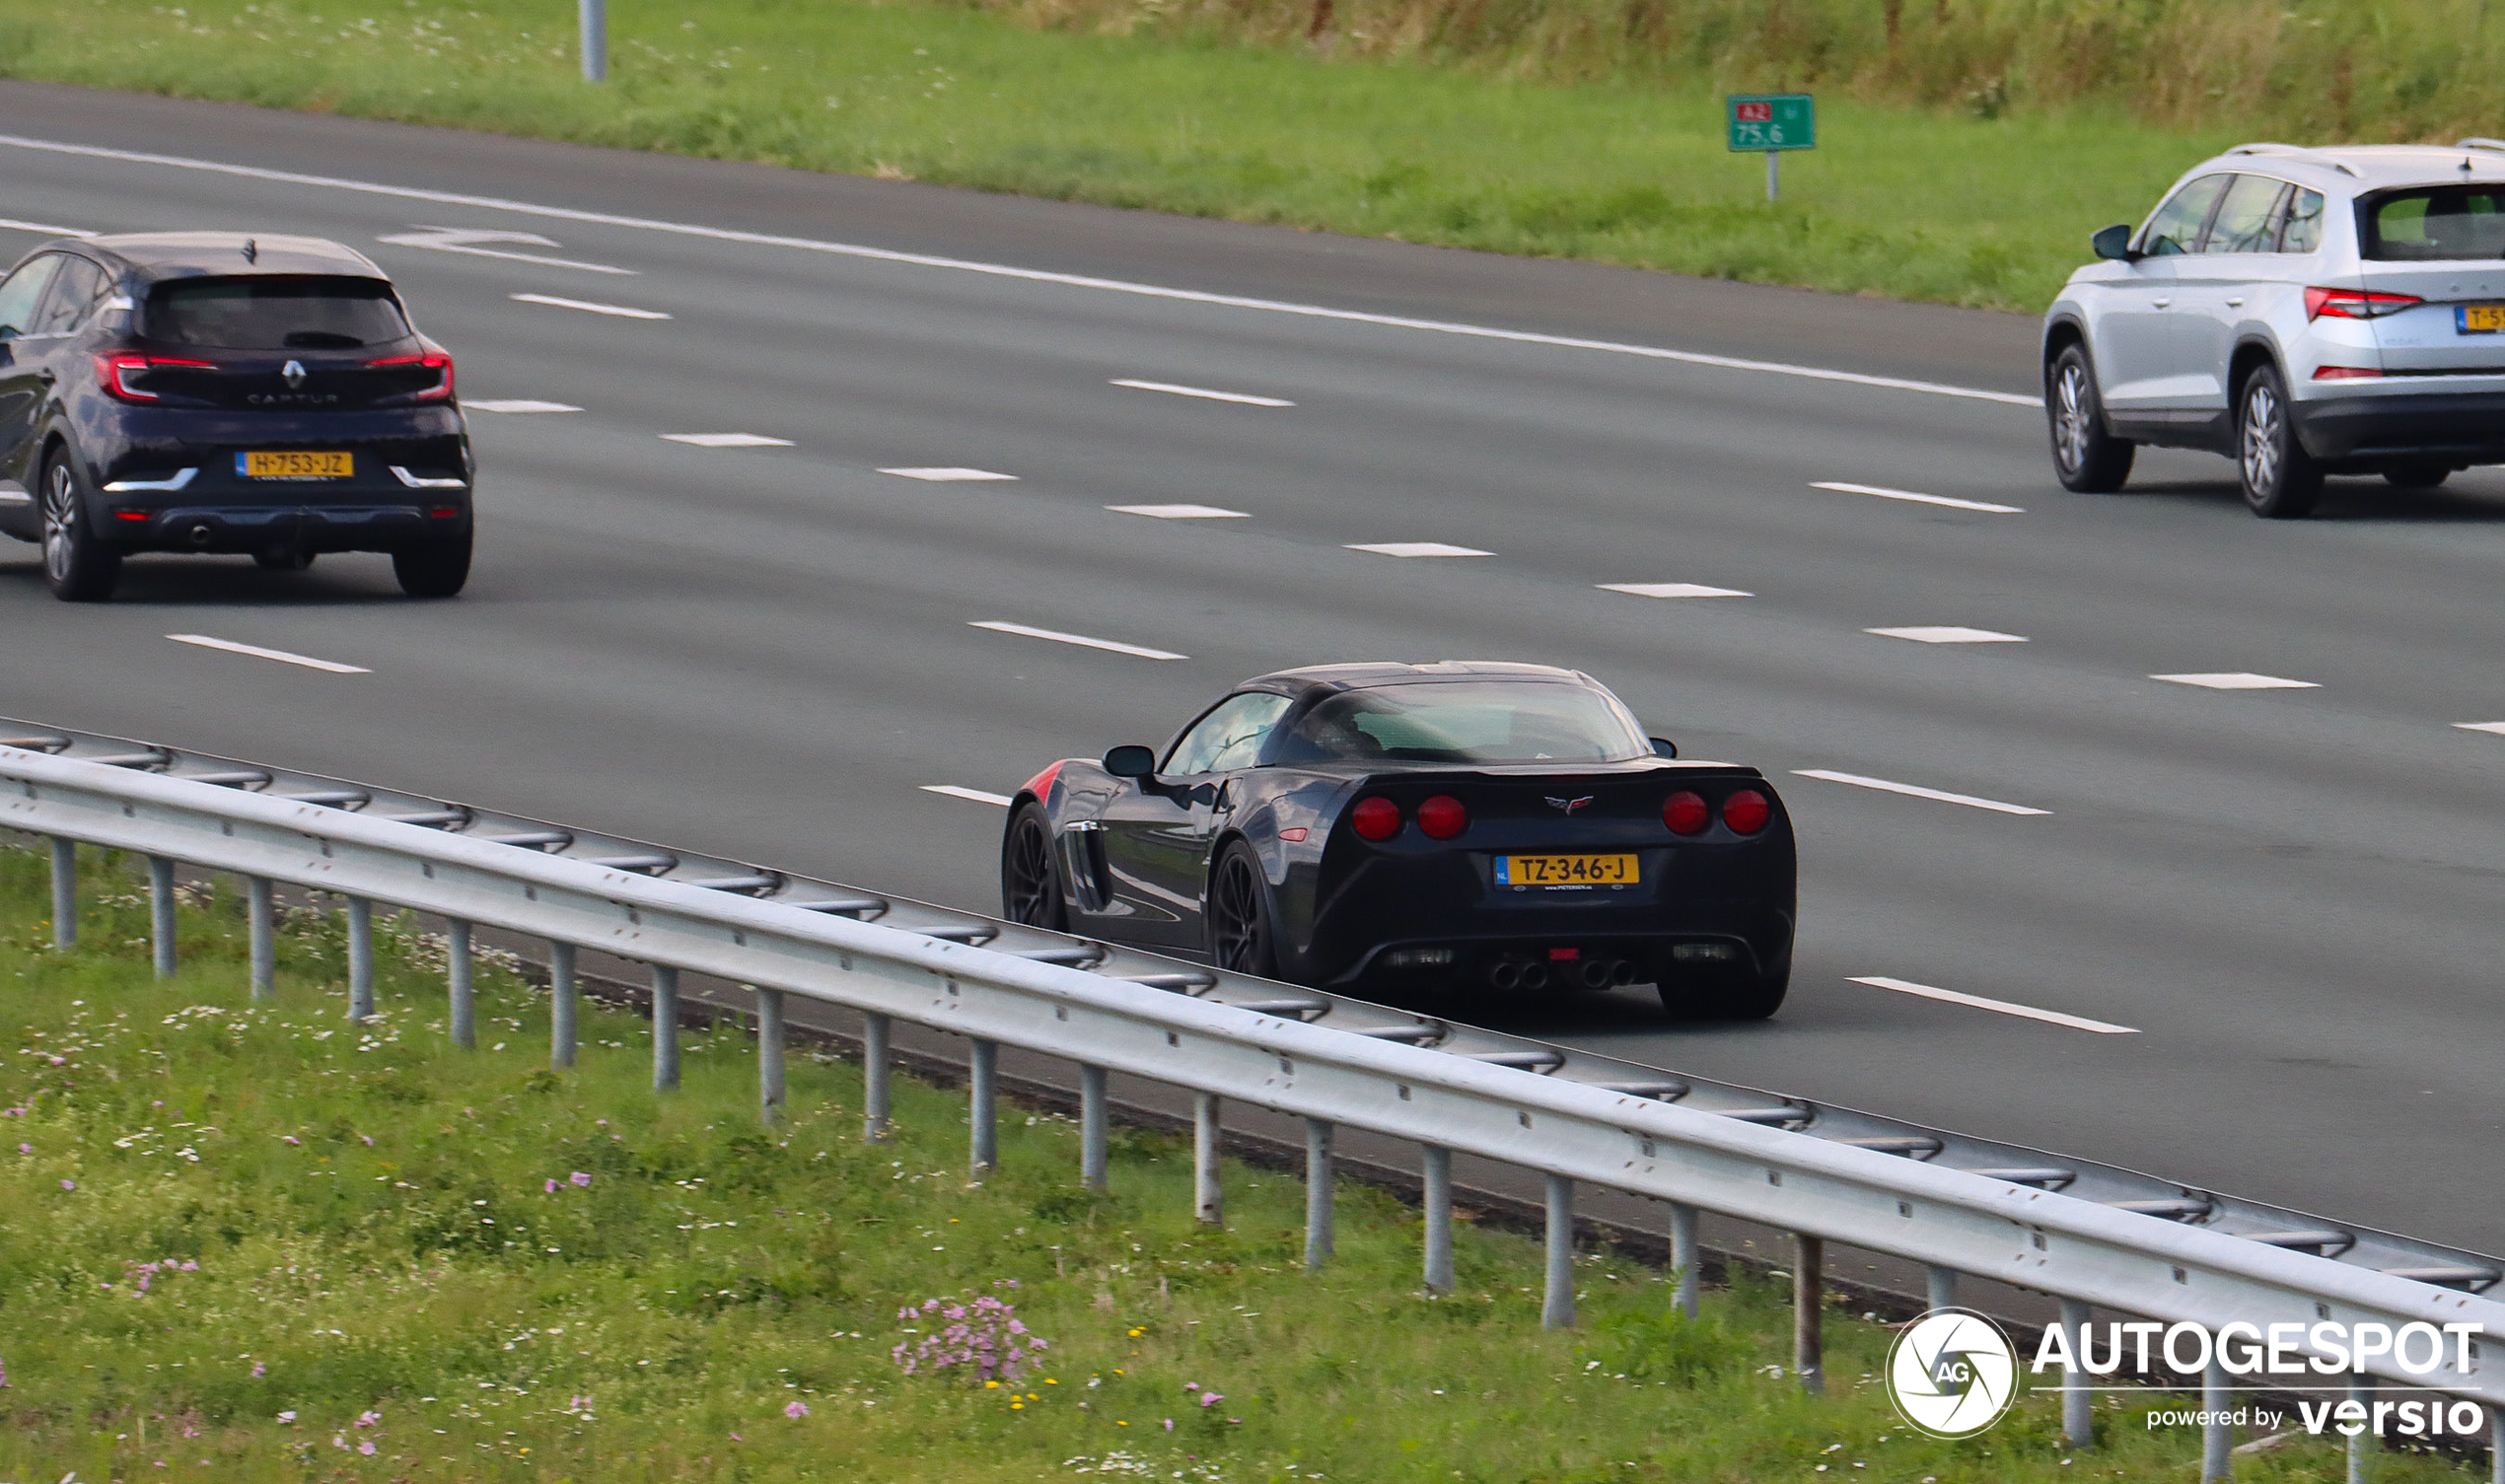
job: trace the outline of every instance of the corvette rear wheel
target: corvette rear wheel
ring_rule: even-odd
[[[1004,915],[1014,922],[1054,931],[1067,931],[1067,914],[1053,859],[1050,822],[1039,805],[1029,803],[1019,808],[1004,837],[1001,871]]]
[[[1206,914],[1208,949],[1213,962],[1220,968],[1265,977],[1277,977],[1277,958],[1267,904],[1266,882],[1258,861],[1250,846],[1239,840],[1228,843],[1212,873]]]

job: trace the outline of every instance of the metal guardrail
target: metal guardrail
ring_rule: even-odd
[[[59,930],[74,923],[68,842],[95,843],[150,856],[160,971],[173,971],[172,868],[176,862],[243,875],[252,885],[255,988],[268,982],[269,883],[283,882],[345,897],[351,936],[351,1014],[371,1013],[371,903],[417,909],[452,921],[453,1030],[466,1044],[469,926],[485,924],[551,942],[559,989],[555,1057],[570,1062],[573,951],[590,948],[653,965],[656,1084],[676,1083],[678,972],[703,972],[758,990],[761,1095],[769,1117],[781,1101],[782,997],[792,993],[864,1013],[873,1137],[884,1127],[889,1028],[897,1018],[970,1040],[974,1163],[988,1166],[998,1045],[1064,1057],[1081,1067],[1084,1179],[1102,1182],[1107,1069],[1194,1091],[1201,1214],[1215,1219],[1217,1100],[1233,1097],[1307,1119],[1314,1201],[1308,1260],[1328,1256],[1330,1131],[1341,1124],[1418,1143],[1425,1151],[1428,1286],[1450,1288],[1450,1155],[1457,1151],[1542,1172],[1549,1188],[1547,1323],[1572,1322],[1572,1188],[1579,1181],[1671,1203],[1682,1304],[1693,1305],[1694,1212],[1702,1209],[1802,1234],[1795,1278],[1806,1293],[1802,1378],[1815,1385],[1818,1243],[1827,1239],[1928,1265],[1936,1301],[1962,1272],[2060,1297],[2066,1325],[2085,1325],[2090,1306],[2174,1323],[2480,1323],[2491,1340],[2421,1375],[2380,1364],[2382,1378],[2505,1408],[2505,1306],[2481,1295],[2505,1274],[2500,1260],[2024,1148],[1699,1078],[823,882],[417,796],[116,739],[0,721],[0,824],[53,838]],[[2088,1377],[2064,1397],[2074,1439],[2086,1442]]]

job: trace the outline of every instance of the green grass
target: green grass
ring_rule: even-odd
[[[181,914],[182,974],[150,980],[142,901],[122,867],[92,866],[82,949],[51,951],[39,863],[0,850],[0,985],[20,1047],[0,1083],[1,1478],[90,1480],[995,1480],[1136,1475],[1210,1481],[1747,1481],[1825,1478],[2021,1484],[2084,1476],[2188,1479],[2196,1438],[2146,1433],[2117,1411],[2109,1449],[2070,1454],[2042,1404],[1961,1446],[1908,1435],[1870,1380],[1889,1331],[1839,1312],[1830,1317],[1832,1395],[1809,1399],[1780,1374],[1789,1313],[1766,1283],[1709,1294],[1701,1322],[1672,1317],[1661,1275],[1602,1252],[1579,1259],[1586,1329],[1537,1328],[1537,1251],[1520,1237],[1465,1227],[1456,1298],[1417,1294],[1415,1215],[1378,1192],[1341,1195],[1341,1257],[1319,1277],[1300,1272],[1302,1187],[1278,1174],[1230,1166],[1227,1229],[1189,1219],[1189,1152],[1162,1136],[1118,1136],[1109,1198],[1074,1189],[1075,1134],[1066,1119],[1014,1112],[1003,1121],[1003,1171],[979,1185],[964,1178],[964,1103],[940,1089],[902,1084],[894,1143],[862,1143],[855,1068],[797,1057],[791,1119],[769,1134],[754,1119],[752,1046],[739,1031],[688,1035],[684,1089],[655,1095],[638,1020],[587,1008],[581,1069],[544,1070],[544,1002],[500,967],[481,973],[481,1050],[449,1049],[440,1021],[440,943],[392,923],[382,957],[382,1015],[363,1026],[344,1022],[338,919],[299,910],[284,925],[276,1005],[250,1003],[230,897],[195,891]],[[935,1297],[1000,1295],[1051,1349],[1010,1387],[901,1371],[890,1354],[931,1327],[897,1310]],[[2244,1479],[2334,1479],[2330,1450],[2310,1444],[2247,1466]],[[2391,1482],[2461,1476],[2417,1458],[2389,1469]]]

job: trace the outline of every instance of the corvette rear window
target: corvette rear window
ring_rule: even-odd
[[[144,332],[150,339],[177,344],[248,349],[351,349],[402,339],[411,331],[388,284],[372,279],[311,275],[180,279],[160,284],[148,295]]]
[[[2371,259],[2412,261],[2495,259],[2505,255],[2505,184],[2470,184],[2416,188],[2370,197],[2360,208],[2363,255]]]
[[[1413,761],[1443,763],[1559,761],[1581,763],[1621,761],[1650,754],[1650,745],[1632,720],[1604,694],[1574,684],[1456,681],[1389,685],[1341,694],[1315,706],[1280,744],[1277,762],[1328,759]]]

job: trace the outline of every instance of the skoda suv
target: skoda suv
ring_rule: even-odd
[[[2139,228],[2109,226],[2091,239],[2098,261],[2073,273],[2045,318],[2042,359],[2054,468],[2068,489],[2108,493],[2124,485],[2138,444],[2210,450],[2235,459],[2247,504],[2262,518],[2298,518],[2312,513],[2326,474],[2378,474],[2399,489],[2429,489],[2469,464],[2505,461],[2505,141],[2469,139],[2454,147],[2391,146],[2310,149],[2274,144],[2245,144],[2189,171]]]
[[[450,597],[465,585],[471,556],[473,465],[447,352],[415,330],[386,275],[361,253],[322,240],[211,232],[64,239],[38,247],[0,279],[0,531],[41,544],[46,585],[64,601],[108,600],[125,555],[146,551],[249,553],[266,568],[297,569],[323,552],[389,552],[401,590],[413,597]]]

